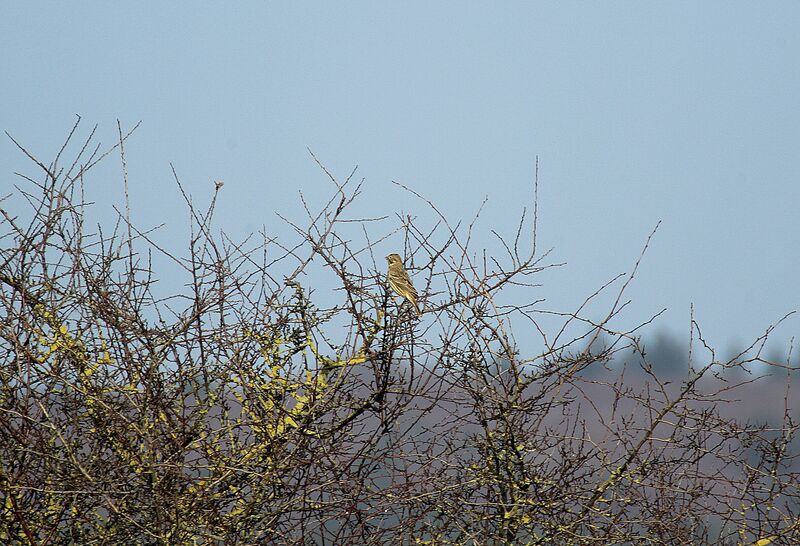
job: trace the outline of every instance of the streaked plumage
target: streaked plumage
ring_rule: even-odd
[[[390,287],[398,294],[403,297],[411,303],[417,315],[421,314],[417,304],[418,294],[403,264],[401,257],[398,254],[394,253],[386,256],[389,266],[387,276]]]

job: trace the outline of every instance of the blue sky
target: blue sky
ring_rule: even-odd
[[[280,230],[274,211],[298,217],[298,189],[313,197],[331,189],[307,153],[307,146],[335,173],[344,177],[356,164],[367,185],[357,213],[414,214],[432,224],[431,214],[390,182],[396,179],[422,192],[454,219],[472,215],[488,195],[479,242],[491,247],[490,228],[512,234],[523,207],[530,202],[534,157],[540,156],[540,243],[568,266],[542,276],[539,293],[552,309],[570,310],[599,285],[633,264],[656,221],[663,220],[629,296],[634,300],[624,319],[631,325],[666,307],[655,328],[687,336],[691,302],[707,338],[722,348],[757,337],[772,322],[800,305],[800,255],[798,151],[800,147],[800,4],[793,2],[558,2],[460,3],[452,2],[236,3],[137,3],[5,3],[0,9],[0,125],[43,158],[52,156],[78,113],[109,145],[115,138],[117,118],[127,127],[143,123],[127,150],[134,220],[142,226],[168,223],[161,237],[185,240],[187,220],[170,174],[170,161],[198,202],[210,198],[214,178],[226,181],[218,211],[218,224],[236,237],[261,228]],[[122,195],[118,161],[114,160],[94,179],[99,207]],[[8,140],[0,143],[0,187],[8,187],[25,162]],[[793,318],[773,338],[783,349],[800,330],[800,320]]]

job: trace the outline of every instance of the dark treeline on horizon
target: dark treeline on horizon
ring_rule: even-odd
[[[681,337],[665,329],[661,329],[655,332],[644,335],[640,341],[647,362],[657,375],[673,376],[683,374],[687,371],[689,352],[688,336]],[[742,368],[755,375],[766,373],[773,375],[777,373],[776,369],[771,369],[759,362],[746,362],[755,358],[759,349],[758,345],[750,347],[738,342],[729,344],[715,355],[715,359],[719,362],[725,363],[730,361],[745,362],[744,366],[735,368],[735,373],[742,374]],[[759,358],[774,364],[800,369],[800,355],[796,349],[792,349],[790,344],[784,348],[776,343],[772,343],[761,350]],[[624,348],[615,353],[608,367],[616,369],[624,364],[631,368],[640,368],[642,356],[630,349]],[[601,336],[594,344],[599,348],[608,345],[606,337]],[[599,352],[593,348],[592,353]],[[695,351],[699,350],[695,345]]]

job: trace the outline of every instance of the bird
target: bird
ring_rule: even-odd
[[[397,253],[392,253],[385,257],[388,263],[388,271],[387,276],[390,287],[398,294],[410,302],[417,316],[421,315],[417,303],[418,294],[403,264],[401,257]]]

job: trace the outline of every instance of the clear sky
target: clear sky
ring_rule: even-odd
[[[799,307],[800,213],[800,2],[564,2],[540,2],[212,2],[4,2],[0,8],[0,125],[44,159],[52,156],[79,113],[111,145],[119,118],[126,127],[143,122],[127,151],[135,223],[146,226],[167,222],[166,234],[186,234],[186,221],[168,164],[172,162],[190,193],[207,202],[216,178],[226,181],[219,206],[219,225],[236,236],[279,223],[273,211],[298,216],[298,189],[312,196],[331,189],[307,153],[307,146],[336,174],[344,176],[357,164],[367,186],[357,212],[410,213],[432,224],[430,213],[390,183],[395,179],[423,192],[454,219],[473,214],[488,195],[482,227],[512,234],[522,207],[530,202],[535,155],[540,156],[540,244],[569,265],[541,278],[550,309],[571,310],[597,286],[631,266],[657,220],[663,220],[630,294],[634,301],[626,315],[629,325],[667,307],[654,328],[688,336],[689,306],[693,302],[705,335],[721,349],[757,337],[773,320]],[[8,140],[0,141],[0,189],[8,188],[25,161]],[[117,159],[96,183],[103,198],[122,194]],[[773,337],[783,348],[800,330],[800,320],[794,318]]]

